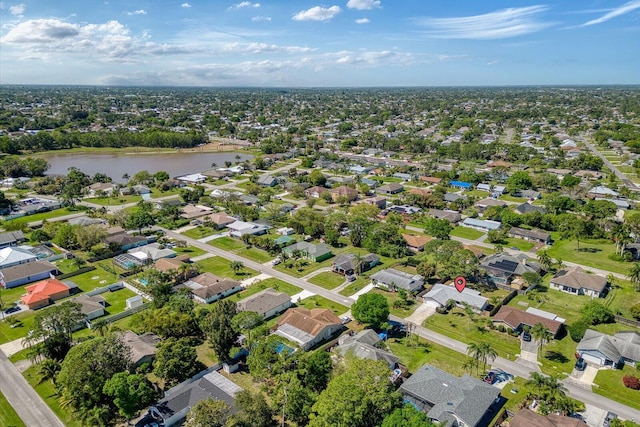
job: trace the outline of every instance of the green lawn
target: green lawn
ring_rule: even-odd
[[[222,277],[228,277],[237,280],[242,280],[257,275],[257,272],[251,269],[246,267],[236,275],[230,267],[231,262],[223,258],[216,256],[203,259],[196,263],[200,268],[202,272],[209,272]]]
[[[61,420],[66,427],[81,427],[82,423],[74,417],[73,413],[69,410],[61,407],[58,400],[59,396],[50,381],[43,382],[42,384],[38,385],[39,377],[37,373],[37,366],[34,365],[27,369],[23,374],[29,383],[44,400],[46,403]]]
[[[388,303],[390,308],[390,313],[395,316],[403,318],[410,316],[417,308],[419,304],[416,300],[409,300],[410,304],[403,308],[398,308],[393,306],[393,302],[399,299],[397,292],[387,292],[380,289],[374,288],[368,293],[376,293],[384,296]]]
[[[46,212],[39,213],[18,218],[9,221],[7,222],[16,221],[27,223],[45,220],[47,220],[58,217],[78,213],[83,213],[86,209],[82,207],[76,209],[62,208]]]
[[[623,375],[630,375],[639,376],[638,371],[629,366],[624,365],[623,369],[604,369],[599,371],[594,381],[599,387],[593,387],[593,391],[598,394],[637,409],[640,409],[640,391],[627,388],[623,385],[622,381]]]
[[[108,304],[106,310],[109,315],[115,314],[124,311],[126,307],[126,299],[130,298],[136,295],[134,292],[126,288],[111,292],[106,292],[99,295],[104,298]]]
[[[503,246],[510,247],[515,247],[522,251],[528,251],[532,249],[535,245],[535,243],[530,241],[525,240],[511,237],[512,238],[508,238],[504,239],[507,243]]]
[[[528,199],[520,197],[516,197],[506,194],[499,196],[500,201],[501,200],[503,200],[509,202],[513,202],[522,203],[527,201]]]
[[[185,254],[190,256],[191,258],[196,257],[202,255],[206,253],[205,251],[199,248],[192,246],[189,246],[185,247],[174,247],[173,249],[178,255],[182,255]]]
[[[245,244],[242,241],[234,239],[230,237],[223,237],[216,239],[212,240],[208,243],[213,246],[225,250],[234,252],[237,250],[245,248]]]
[[[246,258],[260,263],[264,263],[273,259],[274,257],[267,252],[261,249],[254,247],[249,248],[244,248],[235,252],[239,255]]]
[[[345,306],[332,301],[318,295],[315,295],[304,299],[300,301],[295,301],[296,306],[305,307],[308,309],[319,308],[324,308],[332,310],[337,316],[339,316],[347,312],[349,309]]]
[[[520,344],[519,339],[500,332],[490,330],[487,328],[480,328],[477,322],[481,319],[483,320],[488,318],[475,315],[474,317],[475,321],[469,322],[468,318],[461,309],[455,309],[447,314],[442,314],[436,313],[431,316],[424,322],[424,326],[435,331],[443,334],[460,341],[468,344],[486,342],[490,344],[500,356],[513,360],[520,351]]]
[[[85,201],[102,206],[114,206],[128,204],[132,203],[136,203],[142,200],[142,197],[138,195],[119,195],[112,197],[97,197],[84,199]]]
[[[219,231],[210,227],[199,225],[199,226],[185,231],[180,234],[190,238],[197,239],[203,238],[217,233]]]
[[[113,274],[106,271],[98,264],[96,270],[90,271],[67,279],[76,283],[81,291],[88,292],[96,288],[106,286],[119,280]]]
[[[640,295],[638,292],[634,291],[631,282],[619,279],[615,279],[610,291],[605,300],[605,304],[615,313],[620,313],[623,317],[632,318],[629,308],[640,301]]]
[[[326,289],[330,290],[335,288],[344,283],[345,279],[342,275],[332,272],[322,272],[307,280],[311,283]]]
[[[228,297],[234,301],[238,301],[247,297],[255,294],[265,289],[272,288],[277,291],[286,293],[291,296],[296,294],[302,291],[302,289],[278,279],[274,278],[267,278],[269,279],[262,280],[257,283],[250,285],[242,291],[231,296]]]
[[[0,393],[0,425],[7,427],[27,427],[24,423],[20,418],[13,408],[6,399],[2,393]]]
[[[478,230],[473,229],[468,227],[458,226],[453,229],[450,234],[452,236],[469,239],[471,240],[475,240],[479,238],[485,234]]]
[[[32,328],[34,322],[35,312],[31,311],[25,311],[12,316],[14,318],[20,320],[17,327],[11,328],[9,323],[5,321],[0,322],[0,344],[23,338],[27,335],[28,331]]]
[[[632,264],[613,260],[608,256],[615,254],[615,244],[607,239],[588,240],[580,241],[580,252],[577,251],[577,244],[576,240],[561,240],[557,239],[548,249],[548,254],[554,258],[559,258],[565,261],[573,262],[592,267],[624,274],[627,274]]]
[[[353,282],[352,282],[343,289],[339,291],[339,294],[346,296],[350,296],[361,290],[363,288],[370,283],[370,279],[367,277],[360,276]]]
[[[449,348],[432,343],[414,335],[411,338],[411,347],[408,346],[407,338],[403,337],[391,338],[386,342],[393,354],[400,358],[401,363],[407,367],[410,372],[414,373],[422,366],[427,363],[452,374],[459,376],[463,375],[465,372],[461,367],[464,356],[457,352]]]

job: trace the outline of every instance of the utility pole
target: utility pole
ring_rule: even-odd
[[[283,388],[284,392],[284,400],[282,416],[282,427],[285,427],[285,414],[287,399],[287,395],[286,391],[287,391],[286,387]]]

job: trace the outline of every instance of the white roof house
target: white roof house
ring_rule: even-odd
[[[458,292],[456,288],[454,287],[439,283],[434,285],[432,289],[425,295],[423,297],[424,302],[428,304],[431,302],[436,303],[440,306],[445,306],[449,300],[454,300],[459,305],[465,303],[478,310],[485,310],[487,303],[487,298],[481,296],[480,292],[466,287],[462,292]]]
[[[0,269],[9,267],[30,262],[37,260],[37,256],[30,251],[28,247],[7,247],[0,250]]]
[[[618,197],[618,192],[615,191],[607,187],[603,186],[596,186],[589,190],[588,194],[601,197],[604,196],[614,197]]]
[[[484,220],[473,218],[467,218],[460,224],[465,227],[474,228],[486,232],[492,230],[498,230],[501,226],[501,222],[489,220]]]
[[[181,176],[176,178],[177,180],[186,182],[191,183],[198,183],[206,181],[207,177],[204,175],[200,173],[194,173],[196,174],[192,174]]]

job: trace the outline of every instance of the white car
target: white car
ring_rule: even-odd
[[[276,265],[280,264],[283,261],[279,258],[274,258],[276,259],[272,260],[271,264],[275,266]]]

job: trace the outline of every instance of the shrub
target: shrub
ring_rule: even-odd
[[[614,320],[614,315],[612,311],[597,300],[592,300],[584,305],[581,310],[584,318],[589,324],[594,325],[606,323],[612,323]]]
[[[631,306],[629,310],[631,315],[636,319],[640,320],[640,303],[634,304],[636,305]]]
[[[634,390],[640,390],[640,379],[637,377],[630,375],[625,375],[623,378],[623,383],[625,387],[630,388]]]
[[[569,326],[569,332],[571,339],[575,342],[580,342],[584,336],[585,333],[589,325],[587,321],[583,319],[581,319]]]
[[[498,331],[501,332],[505,332],[506,329],[504,325],[503,324],[499,324],[498,327]]]

